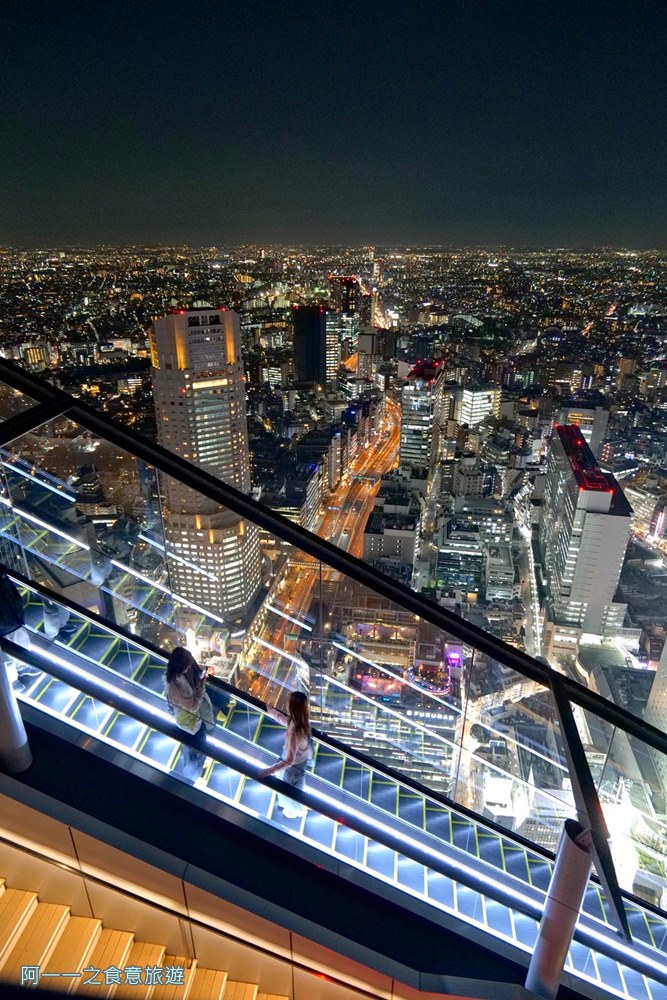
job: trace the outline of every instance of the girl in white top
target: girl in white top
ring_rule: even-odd
[[[278,721],[287,726],[281,759],[275,764],[259,772],[259,778],[263,779],[279,771],[283,771],[282,779],[293,787],[303,789],[305,782],[305,772],[312,753],[311,730],[309,715],[308,698],[303,692],[295,691],[289,695],[287,716],[269,707],[269,714]],[[306,810],[304,806],[284,796],[279,795],[279,804],[286,817],[296,817],[304,814]]]

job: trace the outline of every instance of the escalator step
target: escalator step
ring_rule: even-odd
[[[475,890],[461,884],[457,883],[456,887],[457,909],[460,913],[480,923],[484,923],[485,921],[483,898],[481,894]]]
[[[321,746],[315,761],[314,772],[317,776],[327,781],[336,786],[340,786],[343,769],[343,758],[337,754],[332,754],[328,752],[323,752]]]
[[[41,689],[38,698],[39,703],[46,706],[54,711],[62,714],[65,710],[75,699],[79,693],[73,688],[64,682],[57,680],[52,680]]]
[[[597,974],[591,951],[589,947],[573,939],[570,947],[569,954],[569,962],[576,971],[592,977],[596,978]]]
[[[307,814],[304,826],[304,835],[313,841],[323,846],[328,850],[330,849],[334,839],[336,830],[336,824],[334,820],[309,810]]]
[[[273,795],[273,791],[268,787],[253,779],[245,778],[243,784],[241,794],[238,800],[241,805],[256,812],[260,815],[267,816],[270,807]]]
[[[380,776],[374,775],[371,784],[371,791],[370,800],[373,805],[395,816],[397,812],[398,788],[397,784]]]
[[[346,791],[362,799],[368,799],[370,784],[370,771],[366,768],[348,759],[345,764],[342,781],[342,788]]]
[[[524,851],[519,848],[515,848],[505,843],[503,849],[505,865],[505,870],[510,874],[524,881],[528,879],[528,866],[527,857]]]
[[[145,728],[144,724],[128,716],[117,715],[107,730],[105,735],[127,748],[132,747],[135,745],[140,735]]]
[[[431,805],[427,803],[426,807],[425,824],[426,831],[430,834],[447,843],[451,843],[452,832],[451,827],[451,817],[448,810]]]
[[[113,709],[101,702],[86,695],[81,702],[77,703],[75,710],[70,712],[70,717],[76,719],[77,723],[81,724],[94,731],[101,731],[111,716]]]
[[[480,830],[478,832],[478,856],[483,860],[501,870],[503,869],[503,855],[500,838],[495,834]]]
[[[599,954],[596,955],[596,960],[602,982],[606,985],[623,992],[625,991],[625,986],[618,965],[614,960]],[[637,1000],[634,996],[632,1000]]]
[[[649,990],[645,977],[640,973],[626,967],[623,970],[623,978],[629,995],[635,1000],[658,1000],[659,996],[667,996],[667,989],[663,986],[658,987],[660,993]]]
[[[401,819],[421,829],[425,829],[425,807],[424,798],[399,789],[398,814]]]
[[[514,910],[514,920],[517,940],[530,949],[534,948],[537,937],[538,929],[538,922],[535,920]]]
[[[549,864],[538,859],[533,858],[529,858],[528,864],[530,875],[532,885],[540,889],[545,892],[548,890],[551,879],[551,868]]]
[[[454,814],[451,815],[452,833],[452,843],[456,846],[464,850],[477,856],[477,844],[475,826],[467,821],[462,819]]]
[[[179,746],[178,742],[163,734],[152,730],[139,748],[139,752],[144,756],[165,766],[172,760]]]

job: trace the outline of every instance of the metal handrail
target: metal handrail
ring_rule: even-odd
[[[0,375],[5,383],[36,401],[32,414],[36,426],[44,422],[45,407],[51,406],[56,411],[198,493],[253,523],[425,621],[550,690],[560,715],[571,714],[570,701],[600,717],[662,753],[667,754],[667,735],[575,682],[460,617],[442,608],[334,545],[262,505],[250,497],[162,447],[128,431],[119,424],[56,387],[4,360],[0,360]],[[608,836],[602,815],[602,810],[585,754],[577,736],[570,756],[582,770],[582,779],[572,773],[580,819],[592,828],[595,862],[604,883],[615,920],[621,933],[629,939],[629,930],[614,866],[606,842]],[[32,413],[28,410],[4,423],[6,434],[0,439],[6,444],[25,433]]]
[[[457,639],[549,689],[558,684],[571,701],[661,752],[667,754],[667,734],[550,667],[426,598],[334,545],[155,443],[127,430],[116,421],[34,375],[26,372],[4,359],[0,359],[0,380],[40,403],[59,403],[61,414],[206,497],[238,514],[286,542]],[[26,430],[30,411],[20,414],[23,434]],[[42,412],[36,405],[34,412],[37,427]]]

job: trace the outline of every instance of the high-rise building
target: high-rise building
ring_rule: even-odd
[[[459,590],[466,595],[466,599],[473,602],[478,600],[483,584],[485,552],[478,525],[474,522],[448,518],[440,526],[436,562],[436,587],[441,590]]]
[[[437,460],[439,443],[444,379],[444,368],[437,363],[427,362],[419,362],[408,374],[401,393],[402,410],[400,450],[400,468],[402,473],[409,475],[411,469],[415,467],[431,469]]]
[[[332,275],[328,276],[330,286],[331,302],[333,309],[346,315],[353,315],[359,313],[362,292],[359,279],[356,275]]]
[[[575,424],[579,426],[582,436],[597,459],[600,455],[600,449],[606,433],[609,417],[609,411],[601,406],[579,404],[575,401],[561,405],[558,417],[558,424]]]
[[[384,361],[385,353],[385,331],[372,327],[367,327],[358,335],[358,359],[357,372],[361,377],[370,378],[375,374]]]
[[[185,310],[175,310],[155,321],[151,335],[152,367],[158,443],[247,494],[251,488],[244,378],[239,320],[237,313],[211,308]],[[162,482],[166,509],[165,530],[167,541],[178,558],[170,561],[171,584],[177,592],[188,594],[192,602],[216,613],[235,618],[242,617],[260,586],[260,556],[258,528],[177,482],[167,479]]]
[[[546,574],[548,616],[551,622],[588,633],[601,634],[622,624],[626,605],[615,604],[613,600],[620,575],[630,532],[632,509],[616,479],[600,469],[578,425],[556,425],[549,450],[540,532],[542,559]]]
[[[293,310],[293,329],[294,370],[296,381],[331,391],[337,387],[338,376],[341,354],[339,327],[335,315],[323,306],[299,306]]]
[[[479,386],[474,388],[463,388],[459,390],[455,407],[454,417],[461,425],[465,424],[469,427],[474,427],[488,417],[493,415],[497,420],[500,416],[501,394],[500,386]]]

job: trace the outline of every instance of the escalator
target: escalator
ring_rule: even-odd
[[[318,730],[314,767],[304,792],[295,794],[309,807],[303,817],[288,819],[279,811],[276,792],[280,782],[259,783],[252,776],[281,750],[283,730],[249,697],[234,691],[227,710],[208,740],[210,755],[192,793],[222,802],[320,853],[362,872],[405,900],[405,906],[439,920],[466,924],[470,931],[516,953],[519,963],[532,951],[553,862],[548,855],[450,805],[436,794],[359,752]],[[54,639],[43,636],[44,608],[42,592],[20,580],[33,649],[21,655],[28,669],[21,670],[19,699],[55,721],[141,761],[178,782],[184,750],[162,695],[164,658],[158,649],[89,613],[69,608],[67,630]],[[652,1000],[667,998],[666,922],[657,913],[628,900],[626,906],[635,944],[623,945],[612,930],[601,887],[591,880],[566,970],[593,994]],[[12,649],[20,666],[20,650]]]

